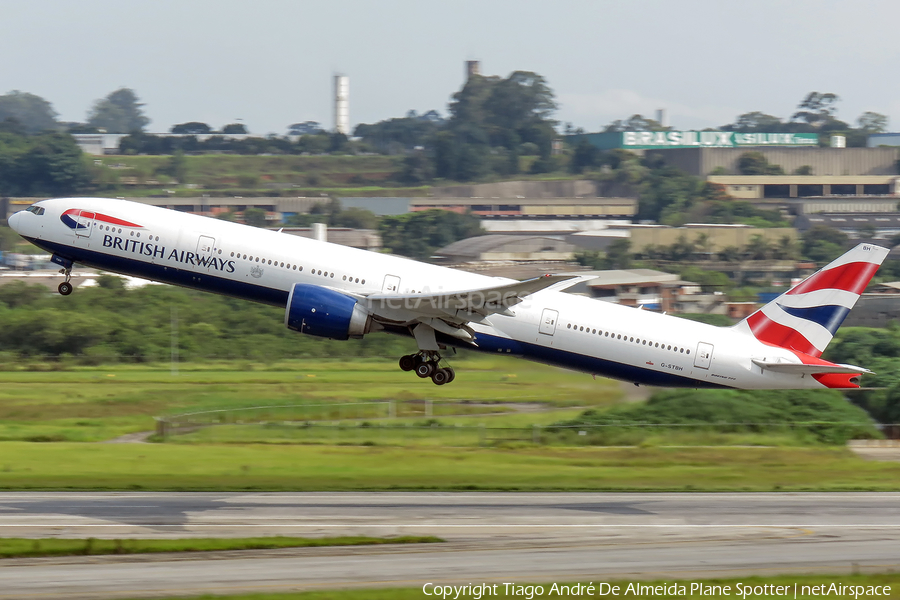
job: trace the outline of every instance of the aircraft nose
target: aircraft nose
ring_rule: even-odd
[[[11,228],[18,233],[19,229],[17,225],[21,218],[23,211],[19,211],[9,216],[7,221],[10,228]]]

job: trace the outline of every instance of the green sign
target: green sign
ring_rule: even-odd
[[[622,132],[622,147],[640,149],[668,148],[709,147],[727,148],[749,146],[818,146],[818,133],[740,133],[724,131],[662,131],[660,132]]]
[[[602,149],[622,148],[627,149],[694,148],[732,148],[764,146],[818,146],[819,136],[815,133],[741,133],[725,131],[670,131],[648,132],[633,131],[635,132],[612,132],[584,135],[590,143]]]

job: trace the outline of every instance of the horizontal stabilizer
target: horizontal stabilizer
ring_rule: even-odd
[[[842,374],[872,374],[873,372],[864,368],[852,365],[840,364],[802,364],[778,362],[768,362],[757,359],[752,359],[753,363],[763,369],[775,372],[793,373],[798,375],[805,374],[839,373]]]

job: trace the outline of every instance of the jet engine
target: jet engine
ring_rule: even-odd
[[[346,340],[350,338],[360,338],[370,331],[372,323],[371,315],[353,298],[334,290],[315,285],[298,283],[293,286],[288,299],[285,316],[285,324],[289,329],[310,335],[340,340]]]

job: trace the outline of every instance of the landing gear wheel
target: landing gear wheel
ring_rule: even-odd
[[[455,371],[452,367],[448,367],[444,370],[448,372],[448,378],[446,382],[447,383],[451,383],[455,378]]]
[[[60,283],[58,287],[58,291],[61,295],[66,296],[71,294],[73,290],[72,284],[67,281]]]
[[[450,373],[449,369],[445,368],[439,368],[434,371],[431,376],[432,380],[435,385],[444,385],[450,381]]]
[[[406,371],[412,371],[416,366],[416,361],[414,355],[403,355],[399,360],[399,365],[401,370]]]
[[[434,370],[434,363],[430,362],[422,362],[417,365],[415,370],[418,377],[422,378],[426,378],[431,376]]]

